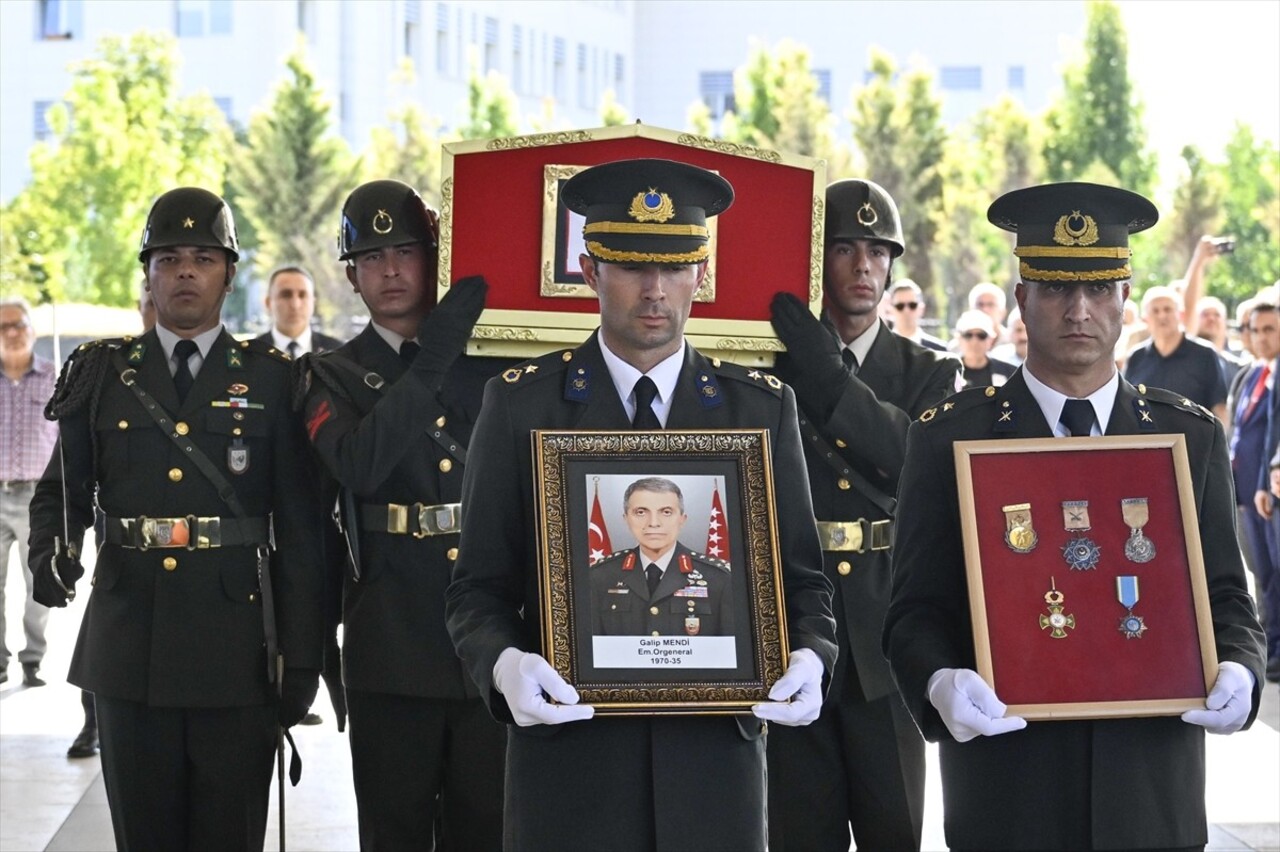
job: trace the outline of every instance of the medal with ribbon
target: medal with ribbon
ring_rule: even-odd
[[[1076,629],[1076,621],[1074,615],[1063,613],[1065,595],[1056,589],[1056,582],[1051,577],[1051,590],[1044,595],[1044,599],[1048,607],[1048,613],[1039,615],[1039,625],[1042,630],[1049,629],[1051,638],[1067,638],[1066,629]]]
[[[1157,552],[1151,540],[1143,536],[1143,528],[1149,520],[1148,498],[1122,498],[1122,515],[1131,532],[1124,549],[1126,558],[1133,562],[1141,564],[1151,561]]]
[[[1034,549],[1039,541],[1032,524],[1030,503],[1024,503],[1004,506],[1002,510],[1006,516],[1006,532],[1004,538],[1007,545],[1017,553],[1028,553]]]
[[[1127,615],[1120,620],[1119,629],[1128,639],[1137,638],[1142,638],[1142,634],[1147,630],[1143,617],[1133,614],[1133,608],[1139,600],[1139,577],[1123,575],[1116,578],[1117,599],[1127,610]]]
[[[1061,550],[1070,570],[1090,570],[1096,568],[1100,555],[1100,547],[1087,536],[1079,535],[1067,541]],[[1065,530],[1069,532],[1084,532],[1091,529],[1088,513],[1088,501],[1066,501],[1062,503]]]

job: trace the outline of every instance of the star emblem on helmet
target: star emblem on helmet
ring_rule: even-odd
[[[195,225],[193,218],[188,217],[183,220],[183,229],[192,229]]]

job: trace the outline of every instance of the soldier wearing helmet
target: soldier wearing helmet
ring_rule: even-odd
[[[342,206],[338,257],[347,263],[346,276],[368,308],[371,321],[361,334],[337,350],[304,357],[302,370],[309,383],[304,406],[310,439],[326,470],[328,498],[338,497],[349,551],[345,577],[330,578],[330,588],[341,588],[344,641],[342,661],[362,848],[431,848],[433,840],[444,848],[495,849],[501,847],[504,731],[489,715],[461,664],[444,628],[444,592],[457,554],[462,480],[472,425],[479,411],[485,380],[507,364],[461,354],[485,303],[486,285],[482,278],[463,279],[436,305],[437,218],[413,188],[396,180],[376,180],[357,187]]]
[[[102,515],[94,580],[68,680],[95,695],[104,775],[118,848],[262,848],[278,726],[290,727],[304,716],[315,694],[323,655],[319,531],[323,511],[315,494],[300,420],[293,411],[289,359],[264,344],[236,341],[222,326],[220,311],[234,276],[239,253],[232,211],[220,197],[204,189],[184,186],[161,195],[148,215],[139,253],[157,324],[139,337],[89,342],[72,355],[45,414],[59,421],[59,444],[32,500],[31,563],[37,600],[48,606],[66,606],[83,571],[76,555],[99,507]]]
[[[773,301],[773,326],[788,352],[777,359],[776,374],[795,389],[813,502],[824,552],[824,570],[836,589],[834,604],[841,650],[821,717],[807,728],[774,728],[769,739],[769,828],[771,849],[849,848],[851,831],[858,848],[918,848],[921,843],[925,745],[905,708],[880,651],[880,628],[888,602],[895,499],[909,421],[955,391],[958,361],[891,332],[876,310],[905,244],[897,206],[885,189],[866,179],[835,181],[826,190],[824,304],[819,318],[791,294],[779,293]]]

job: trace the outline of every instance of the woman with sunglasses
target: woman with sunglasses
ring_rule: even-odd
[[[963,312],[955,325],[956,334],[955,347],[963,363],[964,388],[991,386],[996,387],[1002,386],[1017,368],[1012,364],[992,358],[989,353],[995,341],[994,325],[990,316],[979,310],[971,310]]]

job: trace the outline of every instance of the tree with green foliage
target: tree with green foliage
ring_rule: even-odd
[[[1159,229],[1161,240],[1145,246],[1146,254],[1134,258],[1135,272],[1152,283],[1163,283],[1182,276],[1197,243],[1203,235],[1215,233],[1222,216],[1221,207],[1222,187],[1218,171],[1195,146],[1187,145],[1180,151],[1184,167],[1174,191],[1171,209],[1162,218]]]
[[[46,299],[84,301],[124,307],[136,303],[141,272],[136,253],[147,213],[156,196],[177,186],[193,184],[221,193],[231,134],[225,118],[206,94],[179,98],[177,78],[178,55],[174,38],[164,34],[141,32],[125,37],[102,38],[93,57],[73,66],[71,84],[61,103],[50,108],[47,117],[53,138],[35,144],[30,153],[31,182],[5,207],[0,275],[4,291],[20,293],[40,302]]]
[[[1223,187],[1221,233],[1235,238],[1235,250],[1221,261],[1212,265],[1206,276],[1206,289],[1232,301],[1253,296],[1261,289],[1280,281],[1280,152],[1272,141],[1257,138],[1250,127],[1238,123],[1226,147],[1226,160],[1222,170]]]
[[[1064,74],[1064,92],[1045,114],[1046,133],[1043,150],[1049,181],[1097,179],[1112,175],[1111,182],[1149,197],[1155,180],[1155,156],[1147,150],[1142,103],[1135,93],[1128,72],[1128,44],[1119,8],[1114,2],[1091,2],[1088,7],[1083,60],[1070,65]]]
[[[884,187],[897,202],[902,219],[907,250],[898,265],[898,277],[912,277],[931,300],[937,301],[935,266],[939,227],[944,211],[942,166],[948,136],[941,120],[941,104],[935,92],[932,74],[918,69],[900,76],[892,58],[884,52],[873,48],[869,62],[871,78],[865,87],[855,92],[853,110],[849,117],[855,142],[865,162],[864,176]]]
[[[415,85],[415,74],[411,60],[403,59],[400,67],[391,77],[391,85],[401,87],[406,93],[400,103],[389,111],[386,124],[371,128],[369,144],[362,159],[363,180],[396,179],[413,186],[430,206],[439,209],[442,148],[444,142],[441,119],[426,112],[412,95]]]
[[[336,243],[340,204],[357,183],[358,166],[343,140],[331,131],[331,105],[315,81],[315,76],[305,58],[305,44],[301,39],[285,63],[289,76],[278,85],[267,108],[256,111],[248,124],[247,143],[237,149],[228,175],[239,205],[236,214],[253,224],[259,243],[251,247],[254,267],[261,276],[280,264],[295,263],[306,267],[314,277],[317,293],[317,313],[336,330],[346,331],[336,319],[364,310],[348,284],[337,258]]]
[[[473,54],[471,58],[468,85],[467,120],[458,130],[461,139],[485,139],[509,137],[518,135],[518,103],[506,77],[495,70],[483,76],[479,73],[478,62]]]

